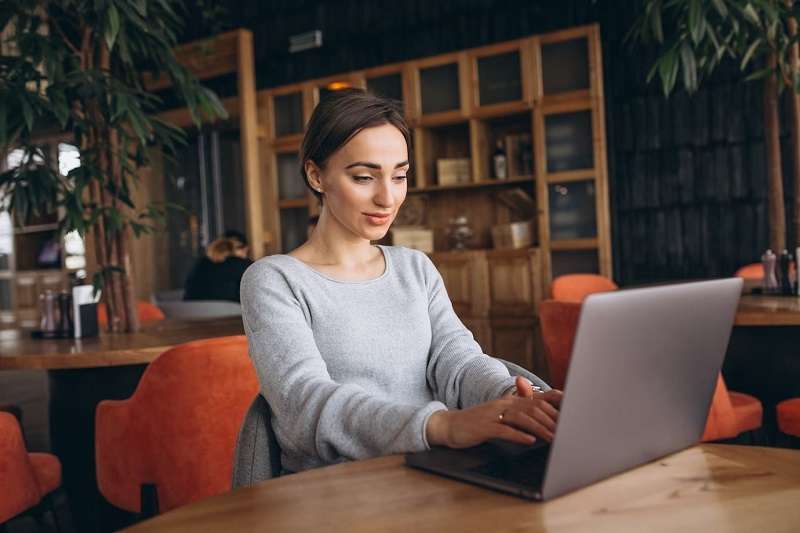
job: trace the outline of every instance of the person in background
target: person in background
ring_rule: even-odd
[[[248,257],[249,248],[245,236],[234,230],[228,230],[224,236],[210,243],[206,249],[206,254],[198,260],[187,278],[185,285],[184,300],[222,300],[240,302],[240,283],[245,270],[252,264],[252,260]]]

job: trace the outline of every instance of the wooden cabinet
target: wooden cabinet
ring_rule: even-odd
[[[431,254],[431,258],[441,274],[455,311],[464,324],[471,330],[476,340],[487,353],[506,359],[538,372],[544,374],[543,360],[537,330],[538,321],[536,315],[542,292],[540,253],[538,249],[524,250],[510,250],[447,252]]]
[[[470,249],[491,250],[491,226],[530,219],[534,224],[538,283],[520,281],[533,276],[524,259],[495,255],[484,280],[497,301],[490,314],[471,308],[473,296],[459,269],[467,268],[467,263],[454,259],[442,265],[454,303],[461,314],[496,316],[530,311],[541,290],[556,275],[572,272],[597,272],[612,278],[602,68],[599,27],[592,25],[358,71],[261,91],[258,95],[259,118],[268,124],[260,141],[265,186],[264,230],[275,237],[268,253],[286,253],[304,241],[308,216],[318,213],[318,201],[304,189],[297,159],[304,127],[321,97],[341,87],[365,87],[378,94],[402,100],[406,117],[413,130],[414,164],[409,176],[409,195],[420,197],[426,215],[421,224],[433,230],[436,254],[452,249],[447,234],[450,221],[466,215],[475,232]],[[528,194],[534,207],[522,216],[500,200],[504,193]],[[442,160],[462,160],[449,163],[469,172],[444,175]],[[507,169],[503,174],[493,166],[494,155],[505,152]]]

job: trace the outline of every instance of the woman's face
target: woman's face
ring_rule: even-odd
[[[405,198],[407,190],[406,175],[409,169],[408,152],[405,138],[397,128],[388,124],[361,130],[329,158],[324,169],[320,169],[311,162],[306,162],[306,171],[312,186],[324,193],[324,211],[328,216],[324,226],[336,225],[355,236],[369,240],[378,240],[384,237]]]

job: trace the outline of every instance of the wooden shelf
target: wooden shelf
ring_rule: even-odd
[[[435,192],[455,190],[488,188],[499,187],[506,185],[529,183],[533,183],[533,176],[520,176],[502,180],[483,180],[476,182],[463,183],[448,185],[443,185],[429,186],[420,188],[416,187],[407,189],[409,194],[414,194],[430,192]]]
[[[280,209],[298,208],[309,207],[309,202],[307,198],[299,198],[297,199],[287,199],[279,200],[278,204]]]
[[[598,238],[586,238],[584,239],[577,239],[559,240],[551,241],[550,246],[552,250],[559,251],[589,250],[598,248]]]
[[[58,223],[51,223],[49,224],[42,224],[36,225],[26,226],[19,228],[14,228],[14,234],[18,235],[49,231],[53,231],[58,230]]]

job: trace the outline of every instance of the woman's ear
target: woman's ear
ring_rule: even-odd
[[[304,169],[308,180],[309,186],[316,191],[321,194],[324,192],[322,188],[321,177],[321,173],[319,167],[312,161],[309,160],[305,162]]]

